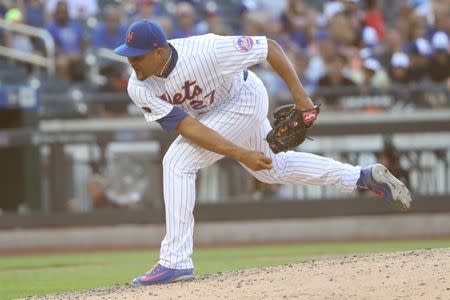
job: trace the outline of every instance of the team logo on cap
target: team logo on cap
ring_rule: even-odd
[[[129,33],[128,31],[127,40],[128,43],[132,41],[134,36],[134,32],[130,31]]]
[[[240,36],[242,37],[235,38],[233,42],[233,44],[236,49],[237,50],[241,52],[246,52],[250,50],[253,46],[254,43],[251,37],[245,36]]]

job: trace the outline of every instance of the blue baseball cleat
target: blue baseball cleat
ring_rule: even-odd
[[[410,208],[411,198],[410,192],[404,184],[388,171],[386,167],[380,164],[374,164],[362,169],[360,177],[357,183],[358,187],[367,189],[381,196],[389,201],[393,201],[393,205],[400,206],[401,209],[405,210]]]
[[[193,269],[173,269],[167,268],[157,263],[151,270],[140,276],[132,280],[132,284],[137,285],[144,285],[165,284],[180,281],[191,280],[195,278]]]

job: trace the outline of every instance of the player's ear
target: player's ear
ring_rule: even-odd
[[[154,50],[158,56],[160,56],[164,55],[164,54],[166,50],[165,48],[158,48]]]

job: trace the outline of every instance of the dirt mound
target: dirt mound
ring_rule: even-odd
[[[431,249],[425,250],[367,255],[356,255],[290,265],[217,274],[201,277],[193,281],[160,286],[133,287],[129,285],[83,291],[78,293],[62,294],[50,297],[34,297],[29,299],[189,299],[371,299],[450,299],[450,249]]]

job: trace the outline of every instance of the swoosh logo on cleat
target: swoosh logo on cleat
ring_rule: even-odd
[[[157,278],[161,277],[171,271],[169,270],[167,270],[161,273],[150,276],[145,276],[145,275],[140,277],[139,280],[142,282],[146,282],[157,279]]]

